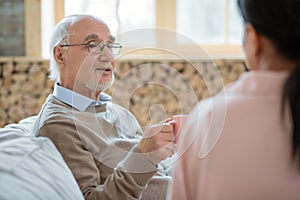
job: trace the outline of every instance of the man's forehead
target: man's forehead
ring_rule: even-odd
[[[68,29],[69,29],[69,33],[71,37],[75,37],[81,39],[79,40],[88,41],[93,39],[98,40],[106,40],[115,41],[115,37],[112,36],[108,27],[105,23],[89,18],[84,18],[70,25]]]
[[[84,39],[84,41],[97,40],[105,40],[114,42],[115,41],[115,37],[111,35],[108,35],[110,36],[104,38],[100,36],[100,37],[96,34],[92,34],[94,33],[87,35]]]

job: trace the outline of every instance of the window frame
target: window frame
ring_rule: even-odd
[[[225,22],[224,26],[225,34],[225,44],[219,45],[201,45],[206,52],[210,55],[221,56],[219,55],[224,55],[235,56],[239,57],[243,56],[243,50],[241,45],[233,45],[229,44],[229,0],[226,0],[225,13]],[[176,30],[176,0],[156,0],[156,27],[161,28],[173,30]],[[181,47],[187,50],[185,51],[191,51],[186,53],[191,53],[194,51],[194,47],[193,47],[185,45]],[[165,12],[165,10],[169,10],[172,12]]]
[[[25,41],[24,50],[24,55],[20,56],[0,56],[1,61],[2,60],[18,58],[41,58],[41,48],[42,50],[41,37],[42,32],[41,29],[41,1],[39,0],[24,0],[24,43]]]
[[[226,40],[224,45],[200,45],[207,53],[209,55],[213,57],[235,57],[239,58],[244,57],[243,49],[241,45],[234,45],[228,44],[229,32],[228,28],[229,12],[228,14],[229,8],[229,0],[226,0],[226,5],[224,9],[226,9],[225,13],[225,23],[224,27],[225,31],[225,36]],[[161,29],[176,30],[176,0],[156,0],[156,27]],[[55,24],[59,22],[64,16],[64,0],[54,0],[54,8]],[[195,47],[188,46],[183,44],[182,49],[186,50],[187,54],[193,54],[195,51]],[[158,43],[164,39],[158,37]],[[124,50],[130,50],[129,48]]]

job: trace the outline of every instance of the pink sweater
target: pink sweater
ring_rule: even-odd
[[[191,118],[187,124],[179,139],[179,154],[180,158],[177,163],[173,175],[174,179],[169,192],[169,198],[181,200],[257,200],[300,200],[300,171],[296,163],[291,158],[291,120],[288,112],[284,119],[281,113],[281,104],[282,86],[288,75],[287,72],[256,71],[243,74],[238,81],[226,87],[224,91],[214,97],[201,102],[195,107],[191,114]]]

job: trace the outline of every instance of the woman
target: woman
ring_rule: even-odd
[[[243,47],[250,72],[245,73],[234,83],[228,86],[218,95],[201,102],[192,111],[190,120],[179,138],[179,158],[173,174],[174,179],[169,192],[169,199],[230,200],[287,200],[300,199],[300,84],[300,0],[238,0],[238,6],[244,22],[244,29]]]

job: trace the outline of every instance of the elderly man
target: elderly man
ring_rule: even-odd
[[[141,138],[142,131],[137,121],[131,113],[125,109],[110,102],[110,97],[102,92],[113,84],[114,55],[119,53],[121,45],[116,43],[107,25],[96,17],[88,15],[74,15],[65,18],[57,25],[51,39],[50,46],[51,57],[50,76],[57,81],[54,88],[54,93],[50,95],[44,104],[38,116],[34,129],[39,136],[46,136],[52,140],[60,152],[73,173],[86,199],[165,199],[166,190],[169,177],[159,175],[157,168],[160,162],[174,154],[176,147],[172,141],[174,140],[172,125],[168,123],[158,124],[147,129]]]

